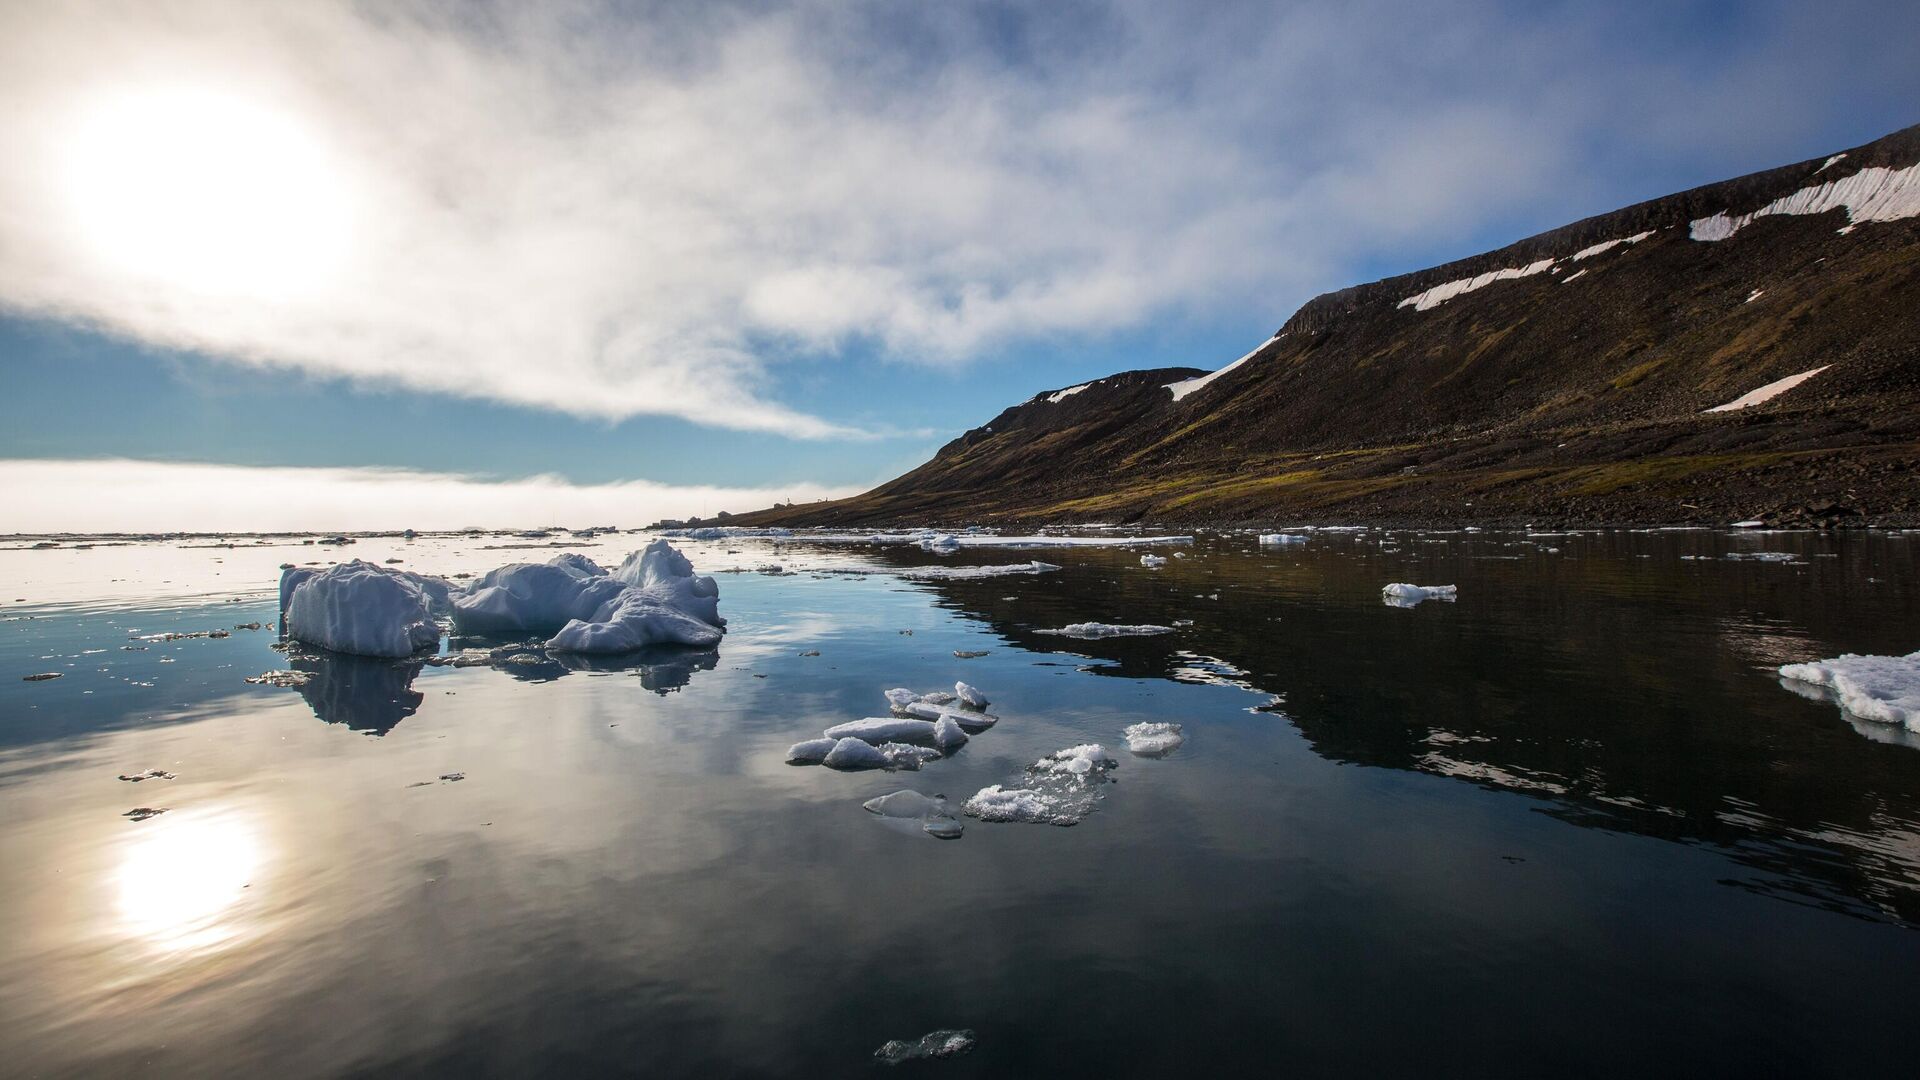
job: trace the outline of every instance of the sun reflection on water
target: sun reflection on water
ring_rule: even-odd
[[[262,846],[253,824],[230,812],[169,815],[144,824],[138,835],[129,840],[116,869],[119,914],[127,933],[166,951],[199,951],[216,947],[238,936],[243,928],[237,909],[261,864]]]

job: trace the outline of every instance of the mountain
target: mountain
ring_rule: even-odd
[[[1212,373],[1183,368],[1132,371],[1033,397],[945,445],[929,463],[856,498],[742,514],[741,524],[1139,521],[1210,523],[1331,520],[1641,522],[1920,522],[1920,125],[1841,153],[1682,192],[1574,223],[1472,258],[1315,297],[1248,355]]]

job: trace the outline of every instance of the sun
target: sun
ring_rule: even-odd
[[[99,269],[154,285],[218,298],[284,300],[309,295],[337,278],[348,254],[353,216],[346,180],[333,152],[296,117],[236,94],[203,89],[167,88],[110,93],[86,102],[67,136],[60,177],[80,243]]]

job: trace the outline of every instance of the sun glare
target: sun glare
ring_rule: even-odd
[[[157,947],[170,950],[198,950],[216,945],[239,932],[231,915],[260,864],[260,850],[253,828],[230,816],[192,818],[167,816],[156,820],[133,839],[123,854],[117,873],[120,916],[127,931]]]
[[[310,293],[337,275],[348,249],[351,215],[344,176],[326,147],[294,117],[232,95],[203,90],[172,89],[125,92],[96,99],[82,113],[70,135],[62,179],[82,242],[102,267],[143,280],[216,296],[286,300]]]

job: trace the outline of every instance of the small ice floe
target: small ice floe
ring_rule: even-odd
[[[312,672],[293,670],[275,670],[243,678],[246,683],[284,688],[296,688],[306,685],[312,678]]]
[[[145,772],[128,774],[121,774],[117,775],[118,780],[137,783],[150,779],[176,779],[176,774],[160,769],[153,769]]]
[[[1909,731],[1920,732],[1920,650],[1905,656],[1884,656],[1845,654],[1837,658],[1782,666],[1778,671],[1780,677],[1825,688],[1846,712],[1866,720],[1903,727]]]
[[[1770,551],[1757,551],[1755,552],[1730,552],[1724,557],[1730,560],[1785,563],[1794,561],[1798,556],[1793,553]]]
[[[943,1059],[966,1053],[974,1048],[976,1040],[972,1030],[938,1030],[914,1040],[890,1040],[874,1052],[875,1059],[883,1064],[894,1065],[917,1059]]]
[[[977,658],[988,655],[988,650],[955,650],[953,654],[957,659],[970,659]]]
[[[786,760],[788,764],[820,764],[836,746],[838,739],[824,738],[804,740],[789,747]]]
[[[957,720],[952,715],[943,716],[934,723],[933,739],[935,747],[947,755],[955,752],[969,741],[969,736]]]
[[[820,764],[830,768],[845,770],[880,769],[918,770],[922,763],[940,756],[936,749],[894,742],[875,745],[856,737],[842,737],[820,760]]]
[[[1759,519],[1750,519],[1732,523],[1729,527],[1742,529],[1761,528],[1765,527],[1766,521]]]
[[[1151,569],[1163,567],[1167,564],[1168,560],[1167,558],[1150,554],[1143,554],[1140,559],[1140,563],[1143,567]]]
[[[1428,600],[1442,600],[1451,602],[1457,599],[1457,585],[1423,586],[1404,583],[1391,583],[1382,588],[1382,601],[1387,606],[1410,608]]]
[[[951,719],[966,731],[977,731],[993,726],[998,718],[983,711],[988,701],[981,692],[965,682],[956,682],[956,693],[950,694],[938,691],[922,694],[903,688],[895,688],[884,692],[894,714],[932,722]],[[980,704],[968,704],[969,696]],[[959,706],[948,704],[956,701],[960,702]]]
[[[167,813],[170,808],[160,807],[138,807],[124,813],[122,816],[137,822],[142,821]]]
[[[405,657],[437,645],[442,631],[433,620],[432,600],[413,575],[357,560],[316,572],[300,569],[283,571],[284,626],[289,637],[340,653],[389,658]]]
[[[842,723],[828,728],[824,733],[825,737],[836,740],[853,738],[876,745],[888,742],[914,742],[932,744],[936,725],[931,721],[915,718],[875,717]]]
[[[1099,744],[1084,744],[1048,755],[1028,767],[1026,785],[1018,787],[995,785],[984,788],[966,801],[962,809],[969,816],[989,822],[1050,824],[1063,827],[1077,824],[1095,808],[1101,796],[1098,789],[1117,764]]]
[[[1307,535],[1284,533],[1259,534],[1258,541],[1261,546],[1286,546],[1306,543],[1308,539]]]
[[[1174,632],[1173,627],[1150,624],[1110,624],[1089,622],[1072,624],[1056,629],[1042,629],[1035,632],[1040,634],[1085,639],[1095,639],[1125,636],[1150,636]]]
[[[45,672],[30,674],[22,677],[23,681],[35,682],[52,680],[61,678],[64,673],[56,672]]]
[[[1169,754],[1184,742],[1182,726],[1176,723],[1154,722],[1144,722],[1127,726],[1123,732],[1129,751],[1137,756],[1150,757],[1162,757]]]
[[[962,836],[963,826],[954,815],[944,796],[928,796],[909,789],[905,789],[865,801],[863,808],[869,812],[886,819],[921,823],[922,830],[940,839],[954,839]]]
[[[964,706],[974,709],[985,709],[991,702],[976,688],[963,681],[955,681],[954,695]]]

